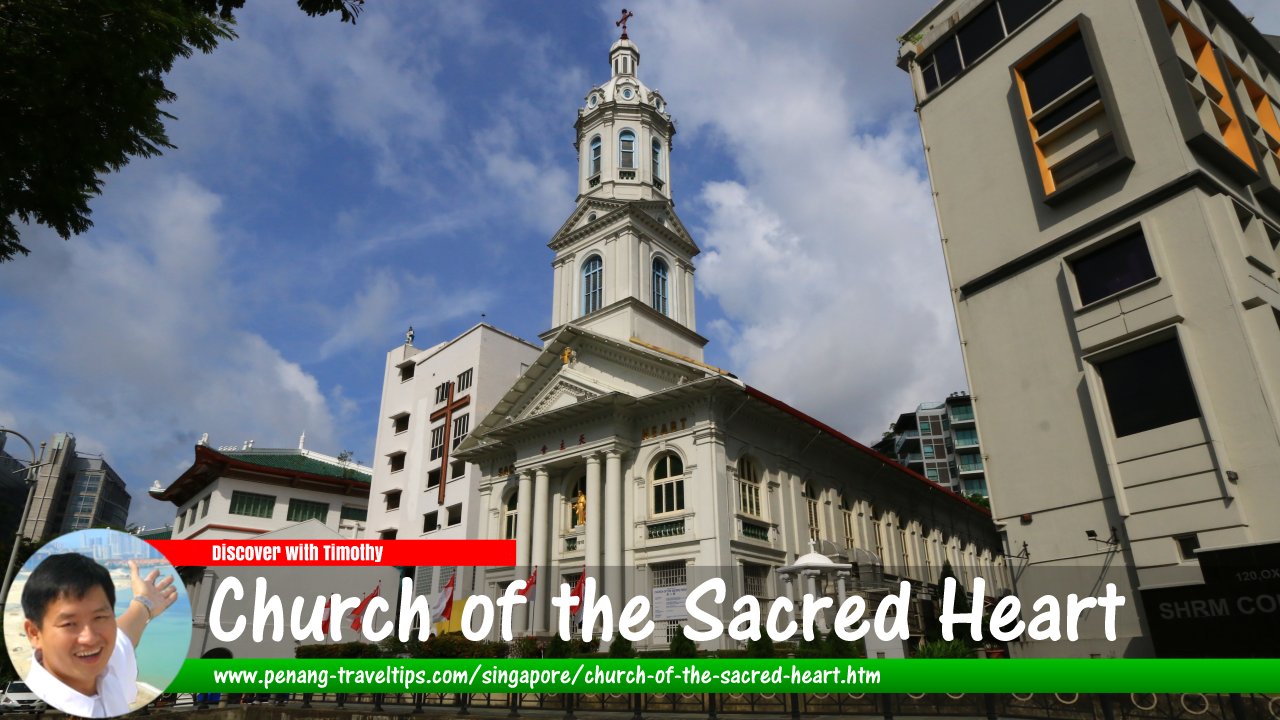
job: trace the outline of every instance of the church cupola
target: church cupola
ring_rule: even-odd
[[[626,33],[626,21],[633,15],[624,10],[623,19],[617,22],[624,30],[609,52],[611,75],[607,82],[590,90],[579,112],[576,143],[580,162],[579,194],[620,199],[670,199],[671,187],[669,160],[675,127],[660,93],[645,86],[637,76],[640,53]]]
[[[637,75],[640,53],[626,34],[626,22],[632,15],[624,10],[619,24],[623,33],[609,51],[610,79],[588,91],[575,124],[580,183],[576,209],[548,244],[556,252],[552,328],[541,335],[548,341],[567,323],[625,342],[636,342],[700,361],[706,340],[696,333],[693,257],[700,251],[674,211],[669,159],[675,127],[661,94],[645,86]]]

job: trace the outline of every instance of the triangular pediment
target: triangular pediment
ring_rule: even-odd
[[[547,342],[543,352],[458,448],[462,453],[485,443],[485,437],[506,427],[580,403],[587,403],[607,395],[627,395],[638,398],[709,376],[722,375],[723,371],[631,342],[620,341],[574,326],[566,326]]]
[[[547,244],[551,249],[557,250],[594,234],[621,221],[628,221],[642,227],[650,235],[663,239],[679,248],[690,257],[700,254],[700,250],[675,212],[672,203],[662,200],[620,200],[588,197],[580,200],[575,210]]]
[[[598,397],[608,391],[601,388],[590,386],[580,378],[570,377],[563,371],[558,374],[538,392],[526,406],[517,419],[523,419]]]

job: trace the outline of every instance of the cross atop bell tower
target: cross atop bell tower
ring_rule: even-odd
[[[634,16],[634,13],[630,12],[624,7],[621,12],[621,18],[614,24],[621,27],[621,34],[620,39],[624,40],[628,39],[627,30],[627,21]]]
[[[622,34],[609,50],[610,78],[588,92],[575,124],[579,169],[578,207],[549,244],[556,252],[552,328],[542,335],[545,341],[566,323],[587,327],[626,342],[635,340],[700,360],[706,340],[696,333],[692,259],[700,251],[674,212],[670,153],[676,128],[661,93],[646,86],[637,75],[640,52],[628,36],[627,23],[634,14],[624,9],[615,24]]]

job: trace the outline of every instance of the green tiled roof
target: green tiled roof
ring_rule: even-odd
[[[225,456],[244,462],[265,467],[293,470],[319,475],[367,483],[371,482],[371,475],[352,468],[344,468],[325,462],[293,453],[225,452]]]

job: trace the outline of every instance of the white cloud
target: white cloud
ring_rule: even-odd
[[[732,13],[706,3],[679,3],[649,14],[654,27],[643,42],[651,81],[665,93],[684,130],[719,148],[734,164],[723,175],[738,179],[687,189],[707,210],[698,238],[706,251],[699,265],[700,289],[714,298],[726,317],[711,330],[727,347],[732,366],[745,380],[863,439],[872,440],[901,411],[965,386],[928,184],[919,163],[919,140],[912,114],[881,115],[873,126],[864,107],[885,106],[890,98],[910,108],[908,78],[892,66],[893,36],[858,38],[875,27],[880,34],[889,20],[866,17],[893,14],[876,6],[824,5],[797,14],[771,3],[738,3]],[[672,158],[678,184],[681,159]],[[904,29],[912,18],[900,9]],[[865,72],[848,72],[864,60]]]
[[[172,511],[149,500],[144,491],[154,479],[170,483],[191,458],[191,446],[202,432],[209,432],[215,443],[255,438],[259,445],[292,445],[303,428],[319,447],[335,446],[337,433],[329,404],[316,379],[259,335],[245,329],[245,318],[238,315],[236,278],[225,273],[222,258],[232,250],[219,224],[220,199],[187,177],[128,173],[110,189],[113,210],[98,217],[98,230],[74,240],[74,247],[45,237],[41,250],[22,262],[21,274],[6,266],[7,294],[27,309],[17,326],[35,362],[20,367],[27,388],[0,381],[0,404],[44,438],[57,431],[71,431],[81,439],[81,450],[101,451],[128,482],[135,501],[131,518],[154,524],[172,518]]]
[[[404,272],[396,273],[383,269],[370,274],[361,284],[362,288],[349,305],[337,311],[331,334],[320,347],[320,357],[324,358],[363,345],[370,345],[381,348],[389,337],[394,337],[412,324],[422,333],[454,319],[474,316],[478,321],[479,315],[493,299],[492,293],[482,288],[445,288],[432,276],[419,277]],[[424,311],[431,313],[423,318]]]

